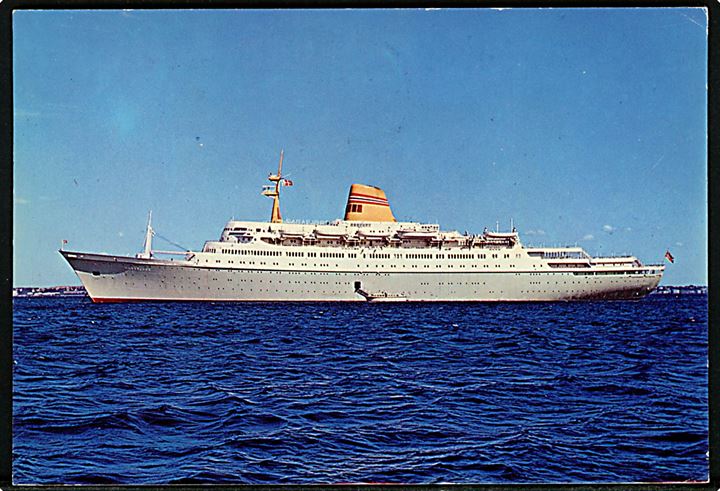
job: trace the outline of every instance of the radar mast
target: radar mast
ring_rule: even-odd
[[[262,194],[273,199],[273,203],[271,215],[271,223],[282,223],[282,219],[280,209],[280,186],[292,186],[292,181],[282,178],[282,167],[284,154],[284,150],[281,150],[279,164],[277,174],[270,174],[267,179],[274,184],[263,186]]]

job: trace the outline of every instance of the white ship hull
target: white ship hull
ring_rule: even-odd
[[[473,271],[450,270],[451,265],[432,264],[438,271],[423,271],[409,264],[411,271],[388,271],[395,267],[356,261],[344,261],[338,265],[324,263],[317,267],[298,266],[287,261],[240,267],[234,264],[204,264],[196,260],[164,260],[60,251],[80,278],[93,302],[154,301],[291,301],[422,302],[441,301],[478,302],[503,301],[559,301],[609,299],[637,299],[651,292],[659,283],[662,273],[658,270],[601,272],[566,268],[562,271],[533,269],[523,270],[514,266],[503,268],[499,264]],[[429,270],[431,264],[421,265]]]
[[[343,219],[322,224],[282,222],[279,201],[281,185],[292,185],[292,181],[282,178],[282,152],[278,172],[267,177],[273,184],[264,188],[262,194],[274,199],[270,222],[229,220],[217,240],[206,241],[201,250],[182,253],[180,261],[155,258],[169,253],[152,250],[153,231],[149,215],[143,252],[133,257],[60,251],[79,277],[94,302],[147,301],[268,301],[423,302],[558,301],[604,299],[636,299],[648,294],[658,285],[664,270],[663,265],[644,265],[634,256],[592,257],[579,247],[523,247],[514,228],[509,232],[484,232],[480,235],[440,230],[439,225],[396,221],[384,192],[378,187],[356,184],[351,185]]]

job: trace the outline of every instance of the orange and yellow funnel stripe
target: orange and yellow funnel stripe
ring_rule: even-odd
[[[347,202],[344,219],[348,221],[396,222],[391,210],[387,199],[385,193],[382,189],[372,186],[360,184],[352,184],[350,190]]]

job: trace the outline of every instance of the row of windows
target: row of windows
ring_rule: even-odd
[[[282,256],[282,251],[244,250],[246,249],[220,249],[220,254],[229,254],[245,256]],[[435,254],[435,259],[445,259],[445,255],[449,259],[486,259],[486,254]],[[394,254],[395,259],[433,259],[433,254]],[[344,259],[346,257],[344,252],[321,252],[319,257],[328,257]],[[383,253],[372,253],[367,256],[372,259],[390,259],[391,255]],[[305,257],[305,253],[297,251],[286,251],[285,255],[289,257]],[[317,257],[318,252],[308,252],[306,257]],[[348,253],[347,257],[352,259],[357,257],[357,253]],[[217,253],[218,249],[208,248],[207,252]],[[503,254],[503,258],[508,259],[511,254]],[[499,254],[493,254],[492,258],[497,259]],[[515,256],[520,257],[520,253]]]
[[[220,253],[224,254],[241,255],[268,256],[281,256],[283,251],[252,250],[236,249],[221,249]],[[414,254],[409,253],[407,254],[394,254],[395,259],[402,259],[403,257],[407,259],[433,259],[433,254],[422,253]],[[447,259],[486,259],[486,254],[447,254]],[[346,258],[345,253],[325,252],[321,252],[319,257],[332,258]],[[367,256],[372,259],[390,259],[392,255],[385,253],[372,253]],[[291,251],[286,251],[285,255],[289,257],[305,257],[305,252]],[[435,259],[445,259],[446,254],[435,254]],[[306,257],[317,257],[317,252],[308,252]],[[348,253],[347,257],[352,258],[357,258],[357,253]],[[218,250],[214,248],[208,248],[208,252],[217,254]],[[498,259],[498,254],[492,254],[493,259]],[[510,254],[504,254],[503,258],[508,259]],[[522,257],[519,253],[516,257]]]
[[[404,256],[408,259],[432,259],[434,255],[430,254],[407,254]],[[402,256],[400,255],[395,255],[398,256]]]
[[[232,228],[226,227],[222,230],[225,232],[236,231],[240,231],[245,232],[250,231],[252,230],[245,227],[236,227]],[[255,231],[257,232],[261,232],[261,228],[256,228]],[[270,227],[269,229],[268,227],[268,231],[271,231]]]
[[[346,207],[346,212],[358,212],[358,213],[362,212],[362,208],[363,208],[362,204],[348,204],[347,209]]]
[[[579,259],[586,259],[582,252],[572,251],[533,251],[527,253],[532,257],[540,257],[546,259],[562,259],[566,258]]]
[[[448,254],[448,258],[451,259],[475,259],[475,254]]]
[[[331,258],[345,258],[345,254],[343,253],[327,253],[321,252],[320,255],[320,257]]]
[[[242,255],[267,256],[281,256],[283,252],[279,251],[251,250],[231,249],[221,249],[220,252],[221,254]],[[213,248],[209,248],[207,252],[214,253],[219,252]]]
[[[548,266],[554,268],[588,268],[591,266],[587,263],[550,263],[549,261]]]
[[[220,254],[242,255],[265,256],[281,256],[283,251],[250,250],[235,249],[221,249]],[[320,253],[320,257],[328,257],[345,258],[345,253]],[[284,254],[289,257],[305,257],[305,252],[287,251]],[[306,257],[317,257],[317,252],[308,252]],[[208,252],[213,253],[217,253],[219,250],[209,247]],[[357,257],[357,254],[349,254],[348,257]]]
[[[617,275],[640,274],[655,274],[660,271],[650,270],[629,270],[625,271],[602,271],[580,272],[573,272],[572,275]]]

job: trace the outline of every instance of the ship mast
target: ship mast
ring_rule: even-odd
[[[136,255],[136,257],[141,258],[150,259],[152,256],[152,238],[155,233],[151,225],[152,211],[150,210],[148,215],[148,219],[145,238],[143,252]]]
[[[280,211],[280,204],[279,200],[280,196],[280,186],[285,183],[282,177],[282,169],[284,150],[281,150],[279,164],[277,174],[270,174],[267,179],[275,184],[263,186],[262,194],[273,199],[273,203],[271,215],[271,223],[282,223],[282,219]]]

